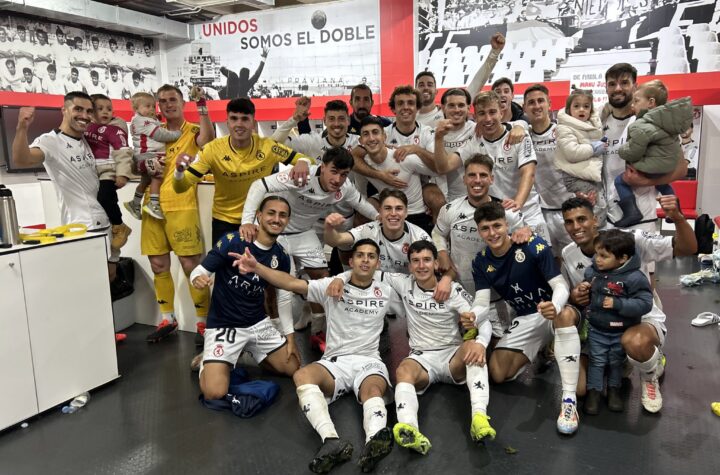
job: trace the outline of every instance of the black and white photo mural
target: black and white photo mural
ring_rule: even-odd
[[[4,91],[42,93],[63,95],[70,91],[84,91],[90,94],[102,93],[114,99],[126,99],[136,92],[153,92],[159,87],[157,46],[154,40],[77,25],[47,21],[34,17],[2,13],[0,17],[0,89]]]
[[[507,43],[490,80],[508,76],[513,82],[528,83],[557,80],[570,80],[575,73],[586,71],[603,71],[616,62],[632,63],[641,75],[689,73],[720,70],[720,46],[717,35],[720,12],[717,0],[425,0],[417,0],[418,31],[416,72],[427,70],[433,71],[440,87],[464,86],[479,68],[490,50],[490,37],[498,31],[506,35]]]

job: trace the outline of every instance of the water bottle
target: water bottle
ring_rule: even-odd
[[[90,392],[84,392],[76,397],[71,401],[69,405],[67,405],[62,408],[62,412],[65,414],[71,414],[75,412],[79,409],[85,406],[90,398]]]
[[[0,184],[0,247],[9,247],[20,244],[20,240],[15,203],[11,190]]]

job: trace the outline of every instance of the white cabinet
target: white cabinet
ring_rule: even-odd
[[[8,426],[113,380],[118,377],[112,310],[107,270],[104,237],[88,235],[83,238],[70,239],[54,244],[23,248],[0,256],[0,356],[5,363],[0,366],[0,378],[9,390],[0,391],[0,429]]]
[[[0,392],[0,429],[12,425],[38,413],[38,409],[28,326],[19,253],[0,255],[0,362],[0,380],[4,389]]]

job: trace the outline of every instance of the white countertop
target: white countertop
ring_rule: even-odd
[[[0,248],[0,255],[24,251],[42,247],[53,246],[75,241],[97,238],[105,238],[106,234],[105,232],[88,232],[82,235],[63,238],[57,238],[56,242],[41,244],[22,244],[7,248]]]

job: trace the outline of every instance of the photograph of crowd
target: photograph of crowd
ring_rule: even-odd
[[[151,92],[159,87],[157,64],[157,49],[153,40],[113,33],[102,30],[62,23],[44,22],[14,14],[10,15],[0,14],[0,90],[18,92],[41,93],[63,95],[71,91],[83,91],[89,94],[104,94],[114,99],[127,99],[137,92]]]

